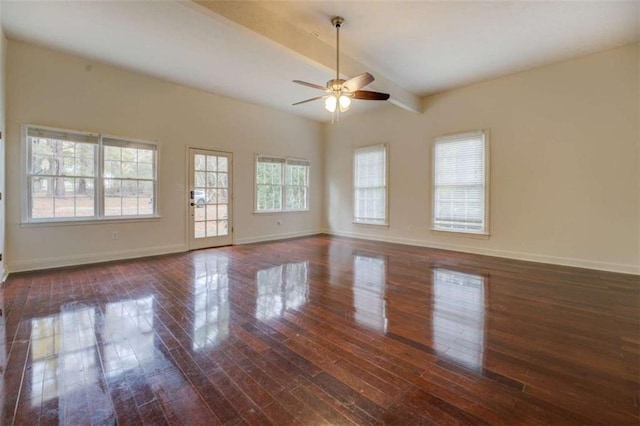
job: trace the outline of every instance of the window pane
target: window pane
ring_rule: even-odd
[[[195,222],[194,225],[194,238],[202,238],[206,236],[205,227],[205,223],[207,222]]]
[[[269,211],[278,210],[282,210],[281,199],[282,199],[281,188],[280,186],[266,185],[262,185],[257,187],[257,197],[258,207],[257,205],[259,211],[264,210]]]
[[[53,196],[45,196],[43,197],[33,197],[31,200],[32,204],[31,211],[31,217],[38,219],[50,217],[54,217],[53,214]]]
[[[153,173],[153,165],[149,163],[138,163],[138,172],[137,176],[142,179],[152,179],[154,178]]]
[[[119,147],[111,146],[105,146],[104,149],[105,160],[121,161],[121,150],[123,150]]]
[[[217,173],[213,172],[207,172],[206,175],[206,186],[210,188],[214,188],[218,185],[216,185],[217,177]]]
[[[207,221],[206,224],[206,236],[208,237],[217,236],[217,222],[215,221]]]
[[[206,156],[207,166],[207,171],[213,171],[213,172],[217,171],[217,158],[216,156],[208,155]]]
[[[226,173],[218,173],[217,178],[217,187],[222,188],[228,188],[228,174]]]
[[[386,199],[387,195],[386,180],[387,167],[386,160],[386,146],[375,146],[356,149],[354,156],[354,221],[363,223],[376,224],[385,224],[387,216],[386,208],[387,204]]]
[[[379,187],[385,185],[386,171],[386,152],[385,147],[375,147],[356,151],[356,176],[355,183],[356,187],[371,187],[375,186]]]
[[[224,204],[217,206],[217,218],[220,219],[228,219],[228,205]]]
[[[286,208],[288,210],[300,210],[308,208],[306,202],[307,200],[307,187],[287,187],[286,202],[287,203]]]
[[[305,160],[287,159],[276,157],[259,157],[256,166],[256,211],[302,210],[308,207],[308,178],[309,162]],[[227,185],[226,176],[219,178],[219,183]]]
[[[28,136],[27,141],[30,150],[29,179],[31,188],[29,217],[33,219],[91,217],[95,215],[94,199],[95,195],[95,176],[94,156],[96,145],[92,143],[73,141],[63,139],[64,135],[60,133],[60,138],[47,138]],[[34,133],[34,128],[29,128],[29,134]]]
[[[228,221],[226,220],[219,220],[217,225],[218,235],[223,236],[228,234]]]
[[[228,161],[226,157],[218,157],[218,171],[223,172],[227,172],[228,170]]]
[[[206,208],[206,220],[214,220],[218,219],[217,214],[217,206],[215,205],[207,205]]]
[[[194,163],[194,169],[197,171],[205,171],[206,169],[206,159],[205,155],[196,154],[195,156]]]
[[[220,204],[227,204],[228,202],[228,191],[225,189],[218,189],[217,192],[217,202]]]
[[[105,215],[109,216],[122,215],[122,204],[120,195],[121,193],[121,181],[113,179],[104,179],[105,205]]]
[[[472,133],[437,139],[434,151],[434,190],[433,223],[435,229],[448,230],[463,232],[486,232],[485,207],[485,146],[484,133]]]
[[[105,216],[126,216],[149,215],[155,213],[154,183],[154,177],[155,149],[140,147],[140,144],[134,144],[124,141],[108,139],[107,143],[116,145],[104,145],[104,172]],[[196,159],[196,168],[198,165],[198,159]]]
[[[139,214],[144,215],[149,215],[154,213],[153,197],[154,193],[154,187],[153,182],[145,181],[139,181],[138,184],[138,210]]]
[[[145,163],[152,164],[154,161],[154,150],[148,149],[138,149],[138,163]]]

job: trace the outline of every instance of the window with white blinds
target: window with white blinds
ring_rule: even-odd
[[[388,168],[387,155],[387,145],[378,145],[354,149],[354,222],[364,224],[383,225],[387,225],[387,172]]]
[[[157,173],[157,144],[150,142],[134,141],[87,132],[26,125],[24,130],[28,163],[26,171],[27,181],[27,195],[26,210],[22,216],[26,222],[44,222],[143,217],[154,217],[157,211],[156,193]]]
[[[481,234],[488,234],[487,205],[488,172],[488,152],[485,132],[480,131],[446,136],[436,138],[433,155],[433,230]]]
[[[257,212],[304,211],[309,209],[309,174],[310,164],[309,160],[257,155],[256,160],[255,203]]]

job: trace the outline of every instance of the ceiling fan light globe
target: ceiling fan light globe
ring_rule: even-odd
[[[330,96],[325,99],[325,109],[330,112],[335,112],[338,103],[338,99],[333,95]]]
[[[339,106],[341,112],[344,112],[348,110],[351,104],[351,98],[348,96],[344,94],[340,96],[338,100]]]

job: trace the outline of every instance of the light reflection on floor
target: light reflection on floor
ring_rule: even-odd
[[[153,317],[154,311],[153,296],[130,300],[106,304],[105,317],[102,335],[103,342],[104,368],[107,377],[113,377],[139,366],[145,360],[154,358],[154,344]]]
[[[100,375],[103,368],[107,379],[117,377],[128,371],[141,367],[144,363],[157,361],[158,354],[154,346],[153,315],[153,296],[148,296],[137,299],[108,303],[104,306],[104,316],[96,307],[73,303],[64,305],[59,314],[31,319],[31,406],[35,407],[57,398],[58,411],[61,424],[74,423],[66,418],[70,410],[77,410],[78,406],[100,407],[91,419],[98,422],[113,420],[114,415],[110,396]]]
[[[483,367],[484,336],[485,282],[485,277],[478,275],[438,268],[433,271],[434,304],[433,311],[433,337],[435,349],[439,355],[464,367],[476,370]]]
[[[308,296],[308,262],[302,262],[298,263],[289,263],[257,271],[256,276],[257,293],[256,304],[256,318],[260,320],[267,320],[281,316],[288,307],[294,309],[302,306],[306,303]]]
[[[192,349],[197,350],[212,346],[221,341],[229,335],[229,292],[228,261],[226,257],[218,256],[214,258],[200,260],[195,263],[194,286],[194,311],[195,317],[193,322]]]
[[[353,257],[353,300],[355,312],[355,319],[358,324],[371,329],[382,332],[386,332],[388,323],[386,315],[385,287],[386,281],[386,267],[385,260],[380,258],[357,255]]]

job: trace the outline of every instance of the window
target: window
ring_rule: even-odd
[[[387,148],[384,144],[362,148],[357,148],[354,152],[354,222],[364,224],[387,225]]]
[[[256,161],[256,212],[302,211],[308,210],[309,174],[310,163],[306,160],[264,156],[258,155]]]
[[[434,145],[433,162],[434,183],[433,194],[433,230],[481,234],[488,234],[487,205],[487,185],[488,150],[485,132],[478,132],[459,134],[437,138]]]
[[[155,183],[155,145],[131,142],[124,140],[108,138],[103,138],[104,180],[104,215],[108,217],[119,216],[127,216],[150,215],[154,214],[154,207],[153,203]]]
[[[155,144],[146,142],[137,142],[90,133],[31,126],[26,126],[27,163],[27,201],[26,222],[42,222],[109,219],[114,218],[149,217],[156,215],[157,157],[157,148]]]

